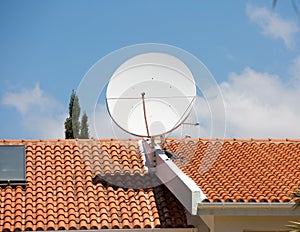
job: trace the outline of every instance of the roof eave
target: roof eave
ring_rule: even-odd
[[[164,232],[195,232],[199,231],[195,228],[136,228],[134,229],[112,229],[94,230],[68,230],[68,232],[86,232],[90,231],[97,232],[104,232],[102,231],[111,232],[157,232],[155,231]],[[51,231],[51,230],[47,232],[58,232],[56,231]]]
[[[294,203],[241,203],[239,202],[235,203],[225,202],[227,203],[220,202],[210,203],[206,202],[198,203],[198,207],[197,214],[200,215],[226,215],[231,216],[229,215],[235,216],[239,215],[240,216],[300,216],[300,209],[296,209],[293,207]]]

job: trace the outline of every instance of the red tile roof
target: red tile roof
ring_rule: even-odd
[[[184,208],[169,190],[163,185],[150,173],[144,165],[144,160],[139,149],[137,140],[102,140],[66,140],[10,141],[0,140],[0,145],[19,145],[24,144],[26,148],[26,187],[19,186],[13,187],[0,187],[0,231],[29,230],[54,230],[122,228],[188,227]],[[290,193],[300,185],[300,140],[237,140],[233,139],[221,140],[199,139],[169,139],[164,146],[178,157],[174,162],[190,177],[198,184],[210,202],[285,202],[290,201]]]
[[[187,139],[183,140],[175,139],[170,139],[164,146],[179,158],[174,162],[180,167],[184,173],[193,179],[202,190],[210,202],[289,202],[291,193],[300,185],[300,140],[278,140],[232,139],[219,140],[203,139]]]
[[[102,140],[49,140],[27,141],[9,141],[1,140],[0,145],[26,145],[26,187],[0,187],[0,231],[29,230],[64,230],[118,228],[144,228],[167,227],[188,227],[184,208],[169,190],[163,185],[153,185],[153,178],[147,171],[136,140],[125,140],[121,141],[100,139]]]

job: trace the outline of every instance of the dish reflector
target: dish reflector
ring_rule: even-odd
[[[196,91],[195,82],[192,73],[184,63],[176,57],[162,53],[146,53],[134,57],[123,63],[113,74],[107,87],[106,97],[107,107],[110,115],[113,120],[120,128],[129,133],[137,136],[146,137],[150,137],[162,135],[170,132],[182,124],[188,116],[192,108],[196,95]]]

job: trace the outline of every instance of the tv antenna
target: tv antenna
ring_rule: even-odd
[[[124,131],[135,136],[154,139],[156,137],[160,137],[171,132],[183,124],[189,115],[196,97],[196,91],[195,82],[192,74],[188,67],[178,58],[168,54],[151,52],[141,54],[133,57],[124,62],[113,74],[107,87],[106,96],[107,109],[113,121]]]

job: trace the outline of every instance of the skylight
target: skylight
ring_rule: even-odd
[[[20,185],[25,184],[26,179],[25,174],[25,147],[21,145],[1,145],[0,148],[0,185]]]

